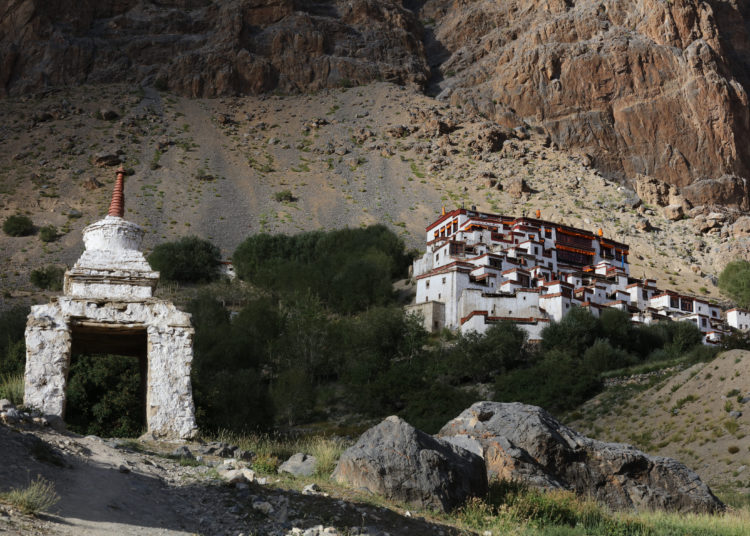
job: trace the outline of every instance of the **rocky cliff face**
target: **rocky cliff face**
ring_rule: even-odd
[[[546,130],[558,147],[588,154],[595,166],[613,176],[630,179],[641,173],[681,187],[701,183],[681,193],[694,204],[716,203],[747,207],[750,169],[750,114],[747,91],[750,75],[750,3],[743,0],[506,0],[438,0],[416,1],[390,0],[231,0],[219,3],[206,0],[0,0],[0,93],[18,95],[50,85],[126,81],[150,83],[189,96],[306,91],[383,80],[425,87],[452,102],[511,128],[526,123]]]
[[[314,2],[295,0],[233,0],[222,2],[206,0],[58,0],[3,0],[0,5],[0,90],[14,96],[50,85],[130,81],[151,83],[188,96],[209,96],[270,91],[312,91],[326,87],[365,83],[379,79],[402,83],[423,83],[428,72],[423,49],[421,27],[414,14],[395,0],[379,1],[369,0]]]
[[[535,0],[460,2],[429,0],[421,15],[434,21],[435,40],[444,48],[438,88],[443,96],[504,123],[523,121],[544,127],[559,146],[589,152],[598,168],[629,179],[640,172],[682,187],[702,178],[716,179],[732,173],[747,177],[750,151],[746,142],[750,121],[748,110],[748,3],[735,1],[643,0],[632,2],[580,0]],[[717,183],[717,194],[728,189]]]

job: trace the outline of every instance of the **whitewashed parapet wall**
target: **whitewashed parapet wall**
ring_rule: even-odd
[[[193,354],[192,347],[193,331],[189,314],[180,311],[170,302],[154,298],[152,294],[158,280],[158,272],[153,272],[139,249],[144,232],[140,227],[117,216],[108,216],[84,229],[85,251],[74,267],[65,274],[64,295],[47,304],[32,307],[26,330],[27,353],[24,402],[26,406],[38,409],[47,415],[65,418],[65,389],[76,325],[94,326],[103,334],[109,328],[125,331],[146,331],[147,349],[146,421],[148,432],[158,437],[189,438],[197,434],[190,376]]]

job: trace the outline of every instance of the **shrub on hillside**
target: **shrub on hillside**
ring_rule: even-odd
[[[152,268],[158,271],[163,279],[180,282],[210,282],[218,277],[221,257],[219,249],[209,241],[193,236],[189,236],[173,242],[169,242],[158,245],[148,257],[148,261]]]
[[[31,235],[34,231],[34,226],[32,220],[26,216],[20,215],[14,215],[7,217],[3,224],[3,230],[7,235],[17,237]]]
[[[39,234],[40,238],[43,242],[47,243],[55,241],[58,237],[58,232],[57,228],[53,225],[48,225],[41,228]]]
[[[43,268],[32,270],[30,277],[30,281],[38,288],[47,290],[56,291],[62,290],[63,284],[64,270],[57,266],[49,265]]]
[[[750,262],[743,260],[729,262],[721,273],[718,280],[718,285],[720,289],[736,301],[737,305],[744,308],[750,307]]]

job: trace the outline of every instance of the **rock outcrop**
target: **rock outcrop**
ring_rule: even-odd
[[[434,90],[453,103],[470,108],[502,124],[526,122],[545,129],[559,147],[589,152],[595,166],[615,176],[632,178],[640,172],[681,187],[703,178],[716,179],[731,172],[746,178],[750,167],[750,146],[744,143],[750,126],[747,89],[748,85],[750,9],[746,3],[691,0],[624,2],[613,0],[546,1],[532,0],[457,2],[450,0],[427,0],[420,13],[422,19],[435,21],[430,27],[434,39],[428,48],[435,69]]]
[[[395,0],[377,1],[369,0],[309,2],[294,0],[234,0],[218,2],[207,0],[162,0],[156,3],[143,0],[65,0],[53,3],[40,0],[24,0],[0,3],[0,93],[19,95],[51,85],[115,82],[149,82],[187,96],[210,96],[271,91],[313,91],[322,88],[361,84],[380,79],[401,83],[422,84],[428,72],[422,41],[422,29],[414,14]]]
[[[579,494],[591,496],[615,509],[661,509],[685,512],[714,512],[722,509],[723,505],[697,475],[683,464],[673,459],[648,455],[628,445],[602,442],[588,438],[561,424],[541,408],[517,403],[477,402],[443,427],[437,435],[484,456],[489,477],[519,479],[537,487],[570,489]]]
[[[398,417],[392,416],[364,432],[355,445],[343,453],[332,476],[337,481],[356,488],[363,488],[373,493],[421,507],[437,509],[448,511],[461,504],[470,496],[481,496],[487,492],[487,482],[485,466],[480,456],[448,442],[433,437],[414,428]]]

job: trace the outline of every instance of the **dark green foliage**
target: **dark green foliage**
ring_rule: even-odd
[[[92,434],[104,437],[138,437],[145,427],[145,408],[144,383],[141,379],[138,359],[133,357],[110,355],[82,355],[72,357],[66,392],[67,399],[65,419],[66,423],[71,430],[85,435]]]
[[[363,310],[370,306],[387,304],[392,298],[391,280],[405,275],[410,258],[404,251],[403,241],[381,224],[361,229],[346,229],[328,232],[309,232],[291,236],[262,234],[251,236],[238,247],[233,256],[234,266],[239,277],[258,286],[287,294],[312,292],[337,312],[350,313]]]
[[[59,237],[57,229],[54,225],[48,225],[41,228],[39,234],[40,238],[43,242],[47,243],[55,241]]]
[[[745,308],[750,307],[750,262],[743,260],[729,262],[719,276],[718,285],[721,290],[734,299],[739,306]]]
[[[272,304],[265,301],[252,302],[238,316],[234,322],[230,322],[228,313],[220,303],[205,293],[190,303],[188,310],[193,316],[193,321],[196,331],[194,342],[194,359],[192,369],[192,380],[198,425],[205,430],[215,431],[221,429],[250,430],[269,426],[273,414],[267,391],[267,386],[261,376],[262,366],[268,362],[270,342],[278,337],[280,321]]]
[[[28,307],[16,306],[8,310],[0,313],[0,377],[5,377],[24,373],[25,359],[25,344],[24,335],[27,317],[29,311]]]
[[[26,216],[20,215],[14,215],[7,217],[3,224],[3,230],[7,235],[17,237],[30,235],[34,233],[34,226],[32,220]]]
[[[43,268],[32,270],[30,276],[30,280],[36,287],[47,290],[58,291],[62,290],[63,282],[64,270],[57,266],[49,265]]]
[[[160,272],[161,278],[172,281],[192,283],[197,282],[210,282],[218,277],[221,258],[219,248],[208,241],[194,236],[188,236],[173,242],[169,242],[158,245],[148,257],[148,261],[152,268]]]
[[[553,323],[543,330],[541,347],[530,355],[525,365],[522,361],[508,373],[496,376],[496,398],[501,401],[519,401],[541,406],[554,413],[573,409],[601,390],[600,374],[606,371],[624,368],[645,361],[659,361],[680,358],[689,362],[709,359],[716,351],[702,346],[702,334],[692,322],[662,322],[649,326],[637,326],[632,324],[627,313],[611,309],[605,310],[598,319],[585,309],[575,308],[558,323]]]
[[[452,348],[442,353],[435,361],[436,373],[452,383],[473,382],[490,382],[497,374],[501,374],[525,364],[527,356],[526,348],[527,336],[526,332],[512,322],[504,321],[487,330],[482,336],[474,332],[465,335],[460,335]]]
[[[283,190],[275,193],[273,198],[278,202],[292,202],[296,200],[290,190]]]
[[[559,323],[553,322],[542,331],[542,346],[543,350],[559,349],[575,354],[580,354],[594,342],[599,337],[600,326],[596,318],[586,309],[574,307],[567,313]]]
[[[497,377],[496,386],[496,397],[498,401],[510,402],[519,401],[540,406],[553,413],[559,413],[574,408],[600,391],[601,385],[598,373],[585,365],[583,361],[555,348],[545,353],[542,359],[529,368],[519,369]]]

